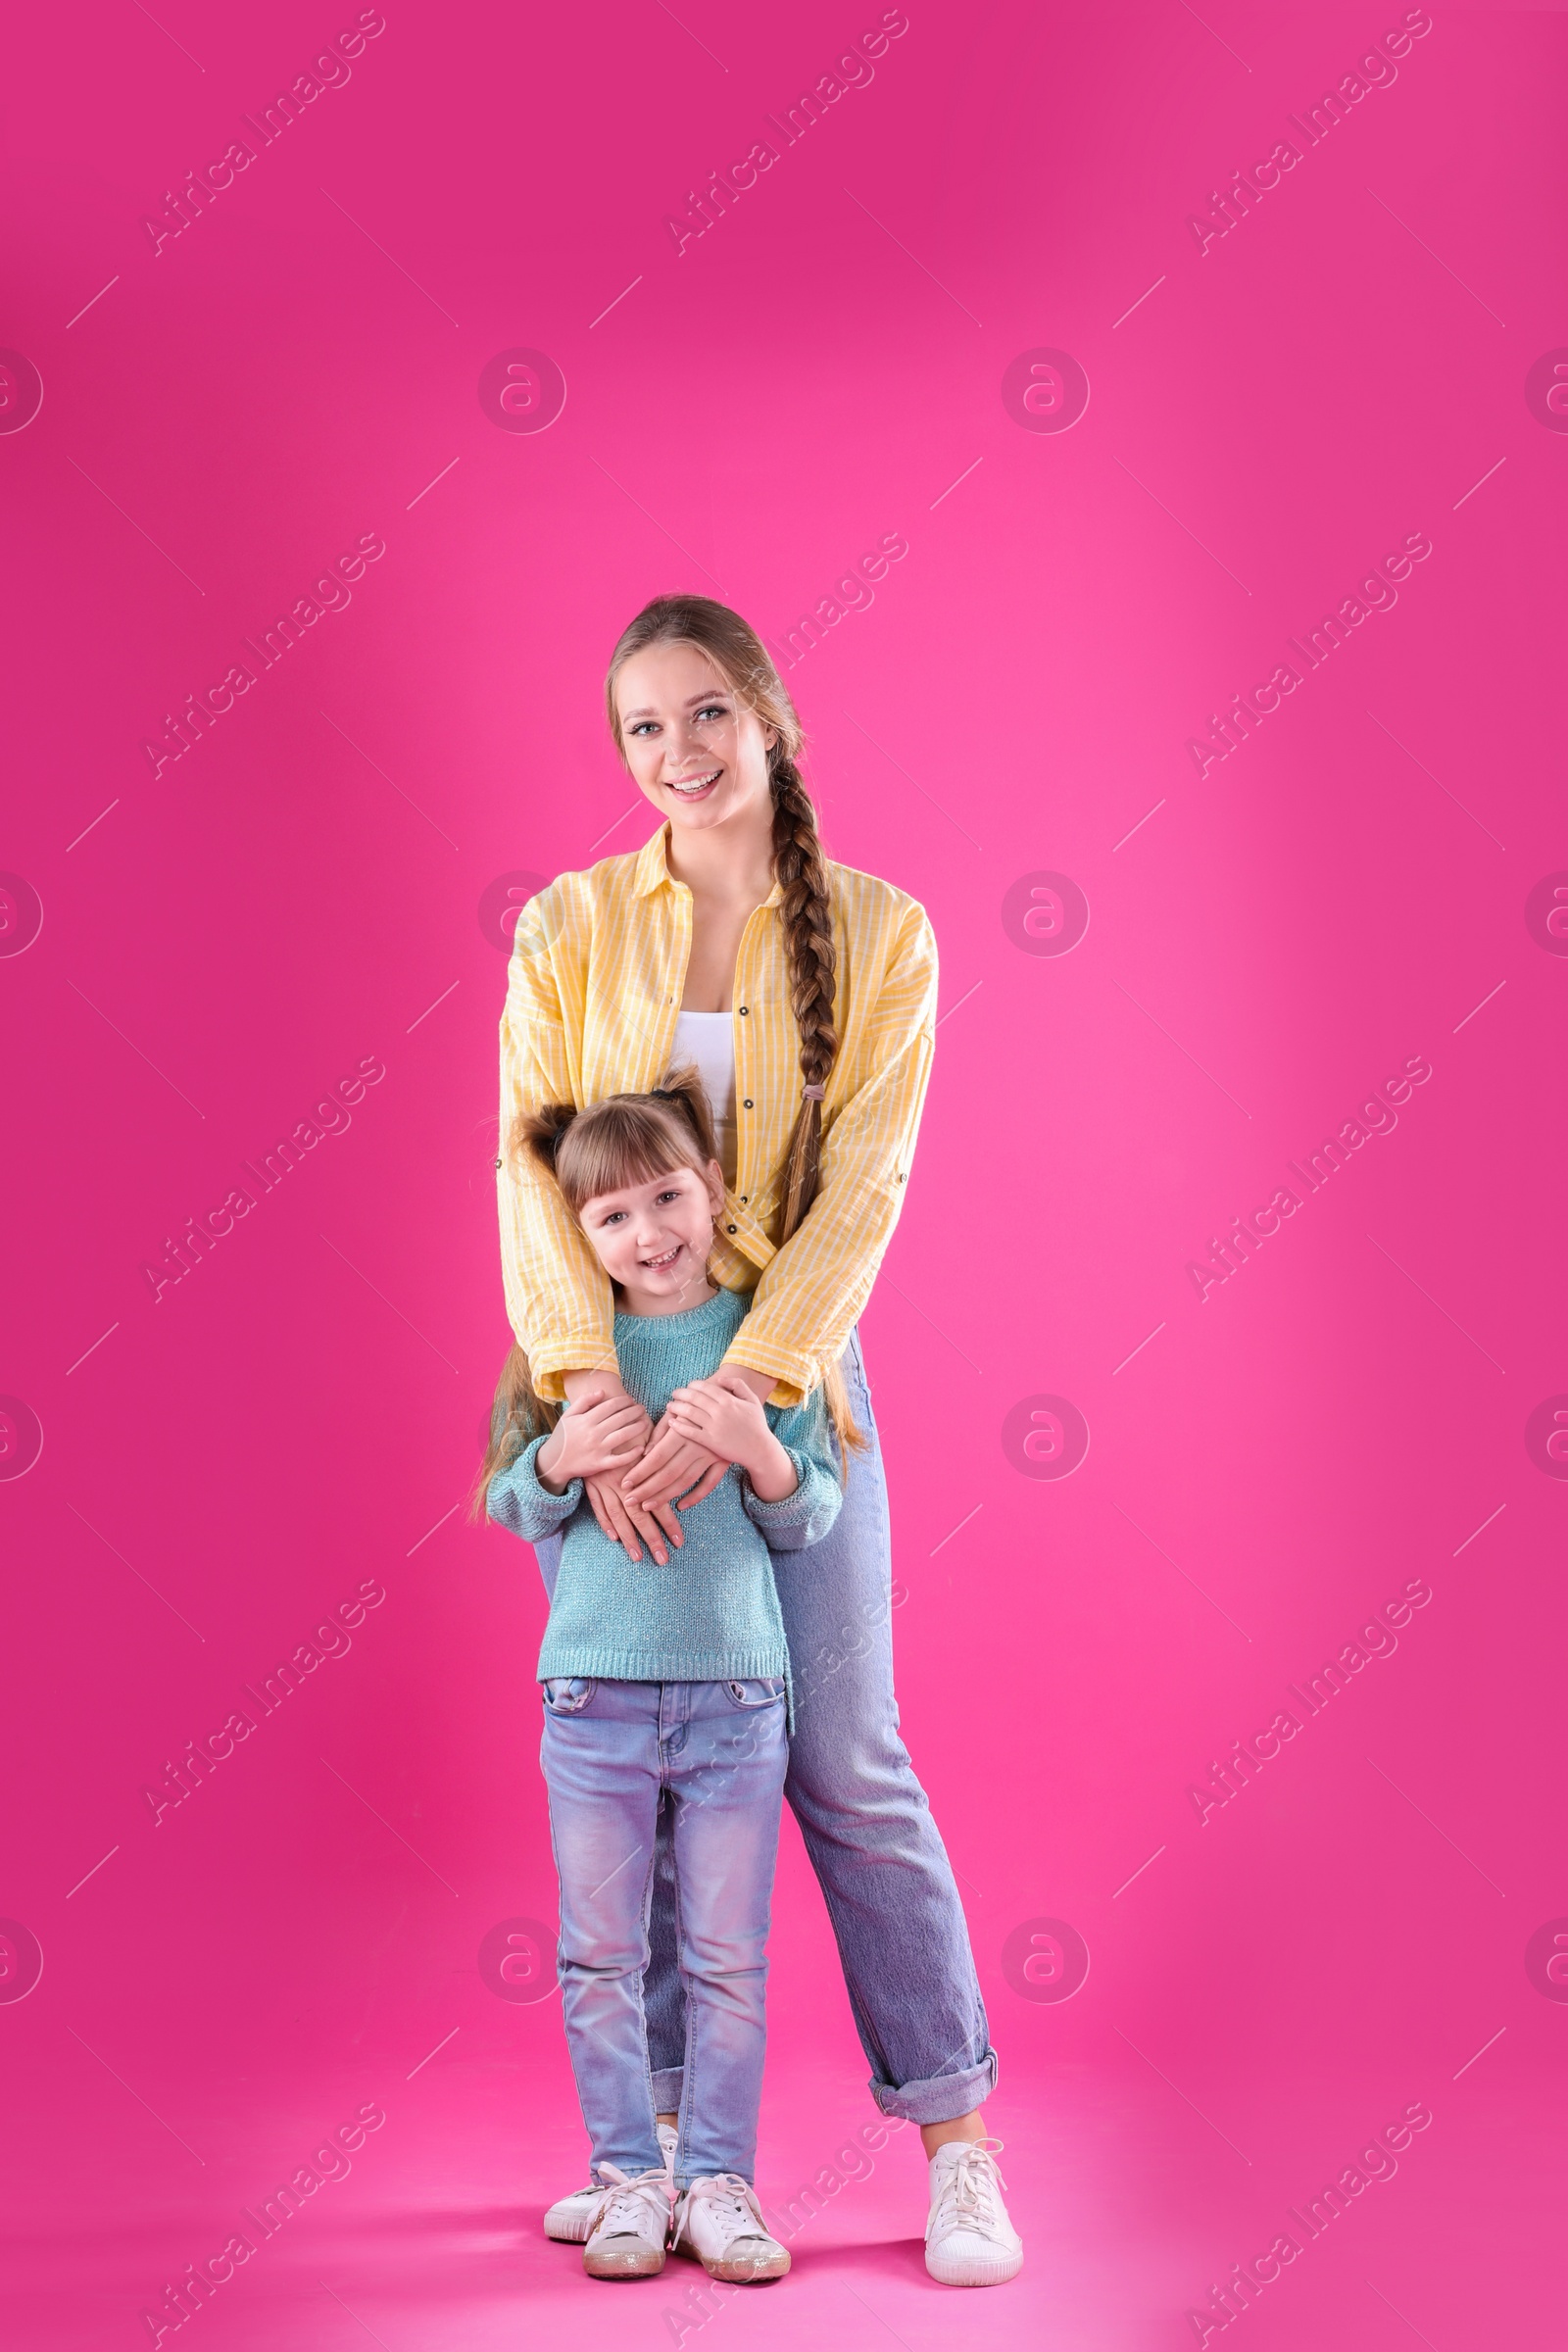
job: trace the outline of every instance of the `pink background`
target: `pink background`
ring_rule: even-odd
[[[1187,220],[1404,18],[1400,7],[914,6],[873,77],[678,254],[664,217],[826,72],[881,10],[808,4],[763,20],[724,0],[536,15],[388,0],[385,28],[255,162],[157,254],[142,224],[358,13],[198,2],[37,12],[6,108],[11,279],[0,436],[15,688],[0,989],[9,1042],[4,1916],[38,1941],[26,1997],[3,2000],[10,2341],[111,2348],[152,2340],[141,2317],[363,2103],[388,2120],[201,2313],[208,2351],[542,2341],[1136,2347],[1198,2341],[1187,2313],[1417,2101],[1432,2111],[1393,2178],[1371,2186],[1235,2323],[1257,2347],[1514,2342],[1560,2300],[1562,1998],[1529,1942],[1568,1913],[1561,1850],[1562,1466],[1525,1425],[1565,1389],[1560,1199],[1563,946],[1526,902],[1565,866],[1558,678],[1565,420],[1525,380],[1568,341],[1557,8],[1436,10],[1400,66],[1201,252]],[[956,2308],[919,2261],[924,2176],[912,2136],[840,2154],[875,2111],[809,1870],[785,1825],[760,2188],[774,2203],[822,2179],[787,2285],[699,2322],[673,2265],[659,2287],[615,2299],[536,2222],[584,2177],[556,1999],[510,2000],[478,1966],[481,1941],[511,1919],[554,1920],[531,1674],[544,1601],[530,1553],[458,1514],[506,1334],[493,1201],[498,906],[514,875],[584,865],[652,828],[614,761],[598,708],[618,628],[653,593],[721,593],[777,643],[885,533],[909,553],[791,672],[830,853],[916,895],[943,952],[943,1019],[908,1205],[863,1323],[890,1469],[904,1727],[961,1876],[1003,2082],[992,2111],[1029,2258],[1020,2281]],[[1200,776],[1186,745],[1407,535],[1426,534],[1396,605]],[[366,533],[385,541],[349,604],[156,774],[141,746]],[[1187,1269],[1409,1056],[1433,1075],[1250,1261],[1200,1299]],[[1189,1789],[1411,1580],[1426,1581],[1396,1652],[1369,1664],[1201,1824]],[[364,1059],[386,1073],[270,1195],[156,1302],[142,1269]],[[177,1809],[141,1793],[366,1581],[385,1599]],[[1090,1445],[1063,1480],[1021,1475],[1003,1425],[1030,1397],[1067,1398]],[[567,399],[548,432],[503,430],[482,370],[518,349],[548,355]],[[1071,430],[1027,430],[1004,374],[1040,348],[1071,356],[1091,386]],[[1064,956],[1003,920],[1040,872],[1086,896],[1088,933]],[[1087,1981],[1008,1960],[1039,1920],[1065,1922],[1090,1954]],[[25,1990],[30,1945],[6,1930],[0,1992]]]

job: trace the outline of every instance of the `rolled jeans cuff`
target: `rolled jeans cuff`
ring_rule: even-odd
[[[883,2113],[924,2126],[952,2122],[976,2110],[995,2089],[999,2072],[997,2054],[992,2050],[982,2062],[959,2073],[946,2074],[899,2086],[870,2082],[872,2096]]]
[[[651,2078],[656,2115],[678,2115],[681,2104],[683,2082],[683,2067],[665,2070],[654,2069]]]
[[[870,2082],[871,2093],[883,2113],[921,2125],[950,2122],[976,2110],[995,2089],[999,2069],[998,2056],[993,2050],[984,2062],[959,2074],[945,2075],[900,2087]],[[656,2115],[679,2114],[684,2069],[653,2070],[651,2080]]]

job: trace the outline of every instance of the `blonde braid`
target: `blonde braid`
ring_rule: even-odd
[[[797,1231],[813,1201],[819,1179],[822,1097],[838,1051],[839,1038],[834,1021],[836,962],[828,880],[811,805],[795,762],[780,742],[768,757],[773,806],[774,872],[783,894],[781,913],[793,1009],[800,1034],[800,1066],[807,1091],[798,1112],[788,1148],[779,1248]]]

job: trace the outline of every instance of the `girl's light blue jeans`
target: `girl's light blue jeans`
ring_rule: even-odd
[[[571,2061],[596,2166],[608,2162],[632,2175],[662,2166],[643,1994],[660,1816],[670,1808],[667,1860],[677,1900],[678,1968],[685,2008],[675,2180],[682,2189],[699,2177],[728,2172],[753,2180],[764,2050],[765,1950],[788,1745],[784,1681],[653,1683],[583,1679],[546,1682],[542,1752],[561,1892],[559,1970]]]
[[[784,1786],[828,1905],[857,2028],[871,2070],[870,2089],[882,2111],[920,2124],[947,2122],[977,2108],[995,2086],[997,2070],[962,1907],[948,1855],[902,1738],[893,1682],[891,1532],[883,1463],[857,1326],[841,1360],[854,1416],[872,1446],[852,1456],[843,1508],[826,1538],[807,1549],[773,1552],[775,1578],[791,1653],[797,1714]],[[644,1999],[658,2111],[674,2112],[681,2106],[685,1997],[678,1966],[671,1811],[665,1803],[660,1815]],[[559,1534],[534,1545],[548,1589],[553,1587],[562,1544]]]

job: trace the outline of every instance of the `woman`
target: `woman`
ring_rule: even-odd
[[[831,1916],[878,2107],[918,2124],[930,2165],[927,2270],[949,2284],[1001,2283],[1022,2263],[980,2110],[998,2071],[950,1861],[900,1736],[892,1677],[890,1535],[885,1481],[857,1325],[900,1209],[934,1053],[937,951],[923,907],[888,883],[825,859],[798,766],[800,721],[762,643],[740,616],[705,597],[658,598],[622,634],[607,676],[607,714],[621,760],[662,822],[643,849],[560,877],[521,910],[501,1029],[501,1133],[549,1101],[586,1105],[614,1092],[652,1089],[675,1060],[699,1061],[717,1121],[727,1195],[709,1273],[718,1285],[754,1296],[723,1361],[765,1402],[794,1405],[820,1381],[869,1440],[850,1461],[842,1513],[822,1543],[774,1559],[795,1676],[798,1712],[786,1787]],[[610,1281],[547,1173],[503,1151],[498,1186],[507,1307],[538,1396],[554,1402],[592,1388],[618,1392]],[[595,1515],[634,1560],[680,1542],[679,1511],[715,1488],[727,1467],[666,1414],[656,1427],[644,1416],[631,1468],[588,1484]],[[645,1999],[661,2121],[678,2110],[683,2034],[665,1825],[662,1822]],[[593,2199],[580,2190],[546,2217],[552,2235],[586,2235]],[[559,1539],[536,1546],[548,1586],[559,1559]]]

